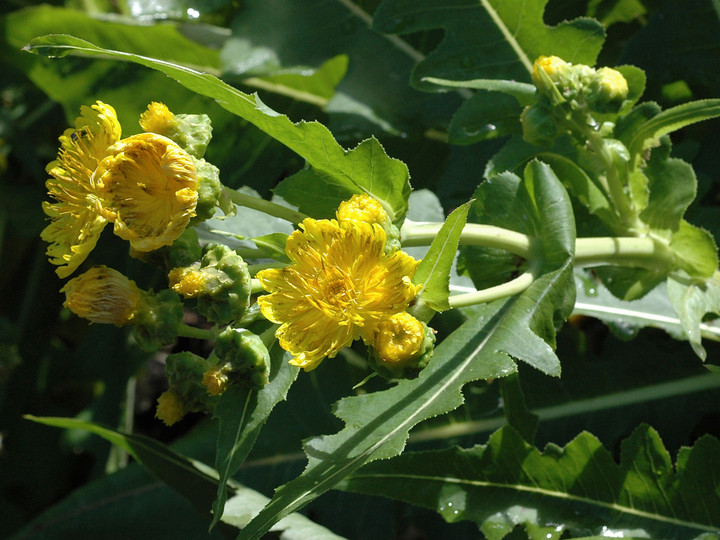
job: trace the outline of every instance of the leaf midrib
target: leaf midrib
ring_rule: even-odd
[[[511,484],[487,481],[471,480],[454,477],[425,475],[382,473],[384,474],[362,473],[352,475],[353,480],[368,480],[372,479],[388,481],[388,479],[413,480],[428,482],[439,482],[483,488],[491,488],[513,490],[551,498],[562,499],[585,504],[592,505],[619,512],[674,525],[692,528],[707,532],[717,532],[717,527],[683,520],[649,512],[630,507],[620,505],[616,503],[609,503],[590,498],[577,495],[519,484]]]

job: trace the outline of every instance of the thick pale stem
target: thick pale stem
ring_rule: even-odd
[[[520,233],[489,225],[473,224],[466,224],[461,234],[460,243],[464,245],[472,245],[506,250],[523,258],[530,259],[536,251],[540,243],[536,238]],[[401,244],[406,247],[429,245],[439,232],[443,223],[413,223],[408,220],[403,226],[401,232]]]
[[[646,268],[651,270],[666,271],[672,268],[674,257],[673,252],[665,242],[649,237],[638,238],[634,237],[599,237],[597,238],[578,238],[576,241],[575,258],[574,262],[576,267],[588,267],[606,265],[615,265]]]
[[[261,198],[239,192],[228,188],[227,192],[234,204],[258,210],[272,216],[287,220],[294,224],[298,224],[309,216],[292,209]]]
[[[536,277],[534,272],[529,271],[506,283],[496,286],[470,293],[452,296],[449,299],[449,303],[452,308],[464,307],[477,304],[490,302],[502,298],[508,297],[522,292],[532,284]]]

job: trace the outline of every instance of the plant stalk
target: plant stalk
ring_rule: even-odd
[[[261,198],[226,188],[226,190],[233,203],[260,211],[266,214],[286,220],[294,224],[302,222],[308,216],[291,208],[286,207]]]

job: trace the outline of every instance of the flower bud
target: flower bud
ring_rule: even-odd
[[[229,383],[243,382],[255,388],[261,388],[268,383],[268,379],[270,368],[270,357],[267,348],[260,337],[246,329],[228,327],[218,335],[215,346],[214,353],[220,359],[223,364],[229,364],[229,366],[223,365],[220,369],[229,379]],[[217,377],[214,373],[211,377]]]
[[[400,231],[391,221],[386,211],[378,199],[368,194],[355,194],[348,201],[344,201],[340,204],[336,213],[337,222],[350,222],[354,221],[380,225],[386,231],[386,252],[390,252],[400,248]]]
[[[210,362],[206,359],[190,352],[186,351],[181,353],[172,354],[167,357],[166,366],[166,372],[168,377],[169,389],[181,403],[185,412],[211,412],[215,407],[216,399],[208,394],[207,388],[203,383],[203,376],[210,366]]]
[[[177,337],[177,329],[183,318],[183,308],[181,300],[175,292],[165,289],[157,293],[149,292],[144,292],[143,297],[145,302],[142,310],[139,310],[134,321],[134,336],[139,346],[146,351],[152,351],[173,343]]]
[[[133,320],[144,305],[143,293],[134,282],[116,270],[103,266],[96,266],[81,275],[69,281],[61,290],[67,296],[63,306],[68,307],[74,314],[92,322],[122,326],[129,323]]]
[[[604,67],[596,71],[595,75],[588,88],[587,95],[588,101],[593,109],[599,112],[606,112],[617,111],[627,97],[629,90],[627,81],[619,71],[611,68]]]
[[[251,288],[251,278],[246,264],[240,255],[225,245],[208,244],[205,249],[205,253],[200,261],[190,266],[172,269],[169,274],[170,288],[187,298],[196,299],[198,311],[210,321],[226,324],[240,317],[249,304]]]
[[[213,217],[216,212],[216,208],[220,208],[226,216],[235,214],[235,207],[219,178],[219,169],[203,159],[193,159],[194,164],[197,172],[198,188],[197,190],[198,196],[197,204],[195,210],[196,214],[190,225],[194,225]]]
[[[545,102],[540,102],[530,106],[526,107],[521,116],[521,122],[523,133],[523,139],[529,143],[538,146],[551,146],[558,135],[559,131],[554,119],[552,110]]]
[[[171,112],[165,104],[154,102],[149,105],[147,110],[140,116],[140,124],[145,132],[155,133],[171,139],[195,158],[202,158],[212,136],[212,130],[210,118],[204,114],[180,114],[176,115]]]
[[[425,324],[406,312],[400,312],[379,323],[374,332],[372,347],[371,364],[378,373],[387,378],[400,378],[412,376],[425,367],[433,353],[435,340],[434,331]]]

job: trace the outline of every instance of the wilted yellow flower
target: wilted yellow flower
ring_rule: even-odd
[[[378,356],[385,362],[397,365],[402,365],[412,360],[418,355],[425,340],[425,325],[407,312],[400,312],[378,324],[374,335],[373,346]]]
[[[191,157],[179,146],[168,138],[152,133],[145,133],[126,138],[114,145],[109,156],[100,163],[92,179],[94,186],[103,199],[104,205],[98,209],[105,218],[114,223],[114,233],[129,242],[133,248],[139,251],[151,251],[173,243],[182,233],[195,212],[198,196],[196,170]]]
[[[156,417],[165,423],[166,426],[171,426],[183,418],[187,412],[181,400],[175,393],[169,390],[159,396],[157,402]]]
[[[73,273],[93,249],[107,221],[104,216],[98,214],[97,208],[102,205],[91,184],[91,177],[99,162],[109,154],[109,148],[120,139],[121,129],[114,108],[99,101],[91,107],[81,106],[81,116],[76,119],[74,128],[67,129],[60,138],[60,147],[57,159],[48,165],[47,172],[52,176],[46,183],[49,194],[56,202],[43,202],[43,210],[51,218],[51,222],[41,233],[42,239],[50,243],[47,253],[51,263],[59,266],[55,271],[62,279]]]
[[[213,366],[206,371],[203,376],[203,383],[207,388],[208,394],[215,396],[222,394],[229,387],[229,378],[228,374],[232,368],[229,362],[223,364]]]
[[[369,342],[378,323],[399,312],[404,311],[415,297],[418,288],[410,282],[419,262],[400,250],[385,254],[386,233],[380,225],[361,222],[338,222],[334,220],[316,220],[308,218],[301,223],[301,229],[291,234],[286,242],[286,252],[293,264],[282,269],[270,269],[259,272],[257,276],[264,288],[271,293],[257,299],[262,314],[271,321],[281,325],[276,334],[282,347],[294,355],[291,363],[307,370],[315,369],[324,357],[331,357],[360,337]]]
[[[389,223],[389,218],[387,213],[380,202],[372,196],[364,194],[357,194],[352,196],[350,200],[342,202],[339,206],[336,215],[338,221],[363,221],[369,223],[376,223],[384,227]]]
[[[139,122],[144,131],[158,134],[166,136],[177,127],[177,123],[174,115],[165,104],[157,102],[153,102],[148,105],[148,109],[141,115]]]
[[[189,267],[179,267],[171,270],[168,275],[169,285],[171,289],[187,298],[193,298],[201,295],[207,292],[206,288],[207,274]]]
[[[68,282],[61,290],[66,296],[64,306],[69,308],[74,314],[96,323],[113,324],[117,326],[123,326],[132,320],[138,312],[143,301],[142,292],[134,282],[116,270],[103,266],[96,266]]]

